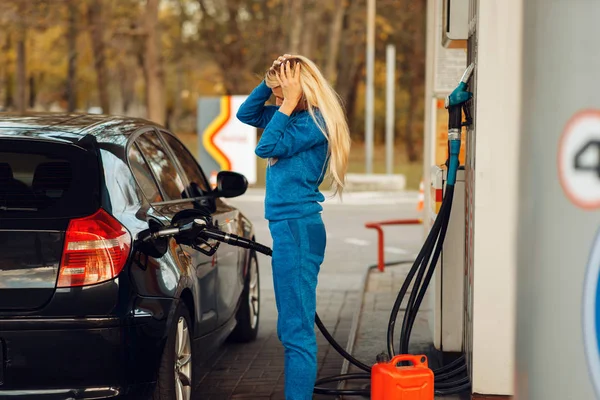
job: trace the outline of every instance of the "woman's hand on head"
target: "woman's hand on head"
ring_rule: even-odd
[[[269,70],[272,71],[279,71],[279,68],[282,63],[286,63],[284,62],[292,56],[288,54],[283,54],[285,55],[280,56],[276,59],[273,61],[272,65]]]
[[[300,101],[303,94],[300,82],[300,63],[296,63],[295,67],[292,69],[288,60],[280,64],[280,70],[277,79],[282,90],[284,98],[283,104],[280,108],[281,112],[289,115],[293,112]]]

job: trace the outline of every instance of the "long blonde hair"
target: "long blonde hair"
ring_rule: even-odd
[[[300,82],[303,92],[303,98],[306,102],[309,113],[329,143],[328,157],[330,174],[333,179],[334,194],[338,194],[341,196],[345,183],[351,140],[346,116],[339,96],[331,86],[314,63],[307,58],[299,55],[295,55],[285,58],[290,61],[290,67],[293,72],[296,63],[300,63]],[[279,68],[272,68],[266,73],[265,80],[268,87],[273,88],[279,86],[277,78]],[[324,121],[325,127],[315,115],[315,108],[319,111]]]

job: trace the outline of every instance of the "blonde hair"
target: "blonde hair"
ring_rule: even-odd
[[[346,116],[339,96],[331,86],[313,62],[305,57],[298,55],[294,55],[290,57],[286,57],[286,61],[290,60],[290,65],[292,72],[296,64],[300,62],[300,82],[303,93],[303,98],[306,102],[309,113],[329,143],[328,156],[329,169],[333,182],[334,193],[341,196],[345,183],[351,140]],[[272,68],[266,73],[265,80],[268,87],[273,88],[280,86],[277,77],[279,73],[279,68]],[[315,108],[319,111],[323,119],[325,127],[315,115]]]

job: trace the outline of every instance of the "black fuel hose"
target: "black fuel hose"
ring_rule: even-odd
[[[355,374],[347,374],[334,376],[318,379],[315,383],[315,387],[313,392],[317,394],[330,395],[362,396],[370,396],[370,390],[364,389],[347,389],[343,390],[337,389],[320,387],[320,385],[347,380],[370,380],[371,375],[368,373],[357,373]]]
[[[401,336],[401,343],[400,350],[403,354],[408,353],[410,335],[420,306],[427,290],[443,248],[443,246],[449,222],[454,191],[454,185],[447,185],[446,190],[446,198],[449,205],[440,216],[442,220],[442,225],[430,266],[422,286],[420,281],[416,282],[410,296],[413,300],[407,308],[405,312]],[[423,264],[419,276],[422,278],[427,268],[427,264]]]
[[[448,371],[458,366],[462,363],[466,361],[464,356],[460,356],[460,357],[448,364],[439,368],[433,370],[434,374],[435,375],[443,373]]]
[[[465,363],[462,366],[458,368],[435,376],[435,381],[437,382],[441,382],[467,371],[467,367]]]
[[[447,382],[434,382],[436,383],[434,385],[436,389],[450,389],[463,385],[471,383],[469,377],[464,377],[460,379],[455,381]]]
[[[396,354],[393,341],[395,323],[400,310],[401,304],[415,274],[421,266],[423,260],[427,253],[431,253],[433,244],[435,243],[441,229],[443,217],[450,204],[449,202],[443,201],[440,210],[432,228],[429,233],[424,245],[419,253],[404,282],[397,296],[391,312],[388,324],[387,337],[388,355],[391,359]]]
[[[428,256],[426,256],[419,267],[418,272],[411,290],[411,293],[404,314],[400,337],[400,344],[399,348],[401,354],[408,354],[408,342],[407,337],[409,337],[410,321],[413,314],[413,310],[418,310],[415,304],[419,290],[420,290],[422,281],[429,263],[429,259],[433,251],[429,250]],[[439,235],[435,243],[436,244],[434,253],[437,254],[438,250],[443,244],[443,239],[439,238],[444,236],[448,225],[446,222],[442,222],[442,224]],[[432,264],[437,262],[435,255]],[[432,240],[430,248],[434,247],[434,243]],[[444,214],[439,217],[444,217]]]
[[[334,348],[337,352],[357,367],[365,371],[369,372],[371,371],[371,367],[354,358],[354,357],[345,351],[335,340],[331,335],[323,324],[318,315],[319,314],[315,314],[315,322],[317,326],[323,335],[326,339]]]
[[[446,389],[435,389],[435,395],[441,396],[445,396],[450,395],[459,394],[470,389],[471,387],[470,379],[469,382],[461,385]]]

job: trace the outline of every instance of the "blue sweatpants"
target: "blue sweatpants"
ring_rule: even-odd
[[[279,339],[283,343],[285,354],[285,400],[311,400],[317,373],[317,347],[314,323],[316,308],[316,290],[320,266],[324,258],[326,243],[326,231],[320,213],[309,217],[268,222],[273,242],[272,265],[276,303],[278,314],[277,330]]]

